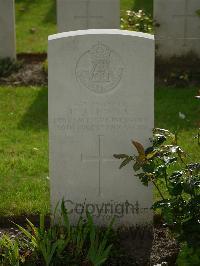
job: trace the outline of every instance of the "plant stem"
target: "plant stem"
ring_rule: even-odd
[[[152,182],[158,191],[162,199],[165,200],[165,199],[161,192],[159,188],[156,184],[155,181],[152,180]]]
[[[169,190],[167,178],[167,174],[165,170],[165,178],[164,176],[165,180],[166,186],[169,192]]]

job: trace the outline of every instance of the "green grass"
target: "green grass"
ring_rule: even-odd
[[[192,154],[192,159],[196,160],[200,158],[200,147],[196,147],[195,143],[197,142],[193,137],[197,135],[198,121],[200,114],[200,105],[199,101],[194,98],[198,90],[194,88],[190,89],[162,88],[156,91],[155,111],[155,126],[168,129],[174,132],[178,132],[178,136],[179,144],[190,153]],[[184,120],[179,117],[179,112],[183,113],[186,117]]]
[[[27,53],[46,52],[47,48],[47,41],[48,35],[54,34],[57,32],[56,23],[56,0],[16,0],[16,26],[17,48],[17,53]],[[128,10],[133,8],[136,10],[143,9],[152,14],[152,0],[121,0],[121,11]]]
[[[132,9],[136,11],[140,10],[140,9],[144,10],[150,14],[153,14],[153,0],[121,0],[121,10],[128,10]]]
[[[200,123],[200,102],[194,98],[198,90],[194,88],[192,89],[163,88],[156,91],[155,112],[155,127],[165,128],[170,130],[172,132],[177,132],[178,136],[178,143],[184,150],[189,155],[187,159],[188,163],[193,161],[194,162],[200,161],[200,147],[197,143],[197,139],[195,137],[197,136],[199,121]],[[160,195],[156,189],[154,191],[154,200],[160,199]],[[164,186],[160,184],[160,186],[162,189],[162,195],[167,196],[166,190]],[[181,119],[179,116],[179,111],[185,115],[185,119]],[[170,170],[176,170],[175,168]]]
[[[47,178],[48,174],[48,137],[47,114],[47,88],[29,87],[0,87],[0,105],[1,109],[0,116],[0,190],[0,216],[5,215],[34,214],[40,212],[48,213],[49,209],[49,182]],[[198,89],[175,89],[163,88],[156,91],[155,106],[155,125],[158,127],[164,127],[173,130],[179,129],[180,133],[180,141],[183,145],[190,153],[193,160],[198,160],[200,156],[200,147],[196,145],[196,141],[193,137],[197,134],[197,119],[199,118],[200,106],[199,102],[193,98]],[[186,120],[181,120],[178,115],[179,111],[186,115]],[[154,197],[158,197],[157,192]]]
[[[122,11],[127,10],[131,10],[133,7],[135,0],[121,0],[121,9]]]
[[[49,209],[49,187],[47,178],[48,174],[48,156],[47,103],[47,88],[17,88],[5,87],[0,89],[0,104],[1,108],[0,117],[0,180],[0,215],[18,215],[22,213],[35,213],[41,211],[47,212]]]
[[[48,35],[56,33],[56,0],[36,0],[32,1],[28,0],[17,0],[16,3],[16,26],[17,48],[17,53],[24,52],[28,53],[37,52],[45,52],[47,49],[47,41]],[[31,30],[35,28],[35,32]]]

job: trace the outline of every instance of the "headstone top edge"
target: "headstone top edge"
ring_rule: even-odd
[[[98,34],[102,35],[106,35],[106,34],[110,35],[114,35],[129,36],[142,38],[152,40],[154,40],[154,35],[146,33],[140,32],[123,30],[115,29],[89,29],[87,30],[81,30],[65,32],[60,33],[51,35],[48,36],[48,41],[56,40],[67,37],[71,37],[87,35],[98,35]]]

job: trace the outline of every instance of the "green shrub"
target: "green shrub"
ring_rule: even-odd
[[[114,157],[123,160],[120,166],[120,169],[132,161],[133,165],[133,168],[137,176],[145,186],[148,186],[151,182],[159,193],[161,199],[153,204],[152,208],[155,210],[160,210],[166,224],[174,235],[181,245],[185,244],[197,261],[200,243],[200,163],[188,163],[189,157],[177,143],[177,136],[166,130],[156,128],[153,132],[153,145],[145,150],[142,144],[132,140],[133,147],[137,149],[138,156],[122,154],[114,155]],[[168,193],[168,197],[164,196],[160,188],[160,184],[164,184]]]
[[[181,248],[176,262],[178,266],[199,266],[200,264],[200,247],[194,250],[193,247],[190,247],[185,243],[181,245]]]
[[[121,19],[121,28],[125,30],[138,31],[140,32],[151,33],[153,32],[153,20],[151,16],[147,14],[142,10],[140,10],[137,12],[128,10],[125,14]]]
[[[6,77],[10,75],[14,72],[18,71],[22,66],[22,62],[20,61],[16,61],[12,59],[8,58],[2,58],[4,59],[0,59],[0,77]]]

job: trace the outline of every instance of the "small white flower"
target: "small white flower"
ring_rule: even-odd
[[[185,114],[184,114],[181,112],[179,112],[179,118],[184,119],[186,118]]]
[[[49,180],[50,180],[49,176],[47,176],[46,179]]]
[[[129,17],[132,13],[132,11],[128,10],[126,12]]]
[[[160,264],[153,265],[156,266],[167,266],[169,264],[167,262],[163,262]]]

